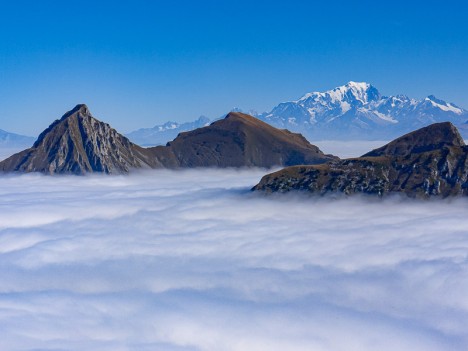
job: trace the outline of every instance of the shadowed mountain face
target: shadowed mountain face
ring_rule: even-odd
[[[125,137],[118,133],[107,124],[99,121],[91,115],[86,105],[77,105],[74,109],[66,113],[61,119],[56,121],[42,133],[32,147],[10,157],[0,163],[0,170],[7,172],[38,172],[54,174],[61,173],[81,174],[93,172],[112,173],[125,173],[132,169],[143,168],[230,167],[265,167],[323,163],[336,158],[323,154],[317,147],[310,144],[300,135],[277,129],[248,115],[232,112],[224,119],[205,127],[181,134],[165,146],[160,146],[146,149],[132,143]]]
[[[302,135],[293,133],[286,130],[279,130],[251,116],[236,112],[231,112],[222,120],[217,121],[206,127],[197,129],[193,131],[182,133],[165,147],[157,147],[150,149],[158,156],[162,154],[173,154],[176,161],[176,167],[261,167],[284,166],[300,164],[316,164],[326,162],[336,158],[329,155],[324,155],[319,148],[309,143]]]
[[[449,123],[438,123],[421,129],[397,139],[383,147],[375,150],[359,158],[335,161],[315,166],[303,166],[289,167],[277,172],[264,176],[260,182],[253,190],[268,192],[287,192],[295,190],[305,191],[316,194],[338,193],[347,194],[362,193],[367,194],[384,195],[392,193],[403,193],[412,197],[468,195],[468,150],[455,127]]]
[[[113,129],[107,124],[99,121],[91,115],[86,105],[77,105],[74,109],[68,112],[60,119],[51,124],[38,138],[32,147],[14,155],[0,163],[0,170],[5,171],[55,173],[63,173],[82,174],[90,172],[117,173],[126,172],[133,168],[152,168],[160,166],[157,161],[147,150],[132,143]]]

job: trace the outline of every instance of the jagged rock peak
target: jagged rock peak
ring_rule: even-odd
[[[79,114],[83,116],[92,116],[86,104],[78,104],[71,110],[64,114],[60,120],[64,120],[75,114]]]
[[[34,147],[38,147],[43,141],[46,136],[60,123],[66,120],[75,116],[87,117],[94,118],[91,114],[86,104],[78,104],[72,109],[64,114],[61,118],[56,120],[46,129],[39,135],[33,146]]]
[[[424,152],[439,149],[445,146],[463,146],[465,145],[464,141],[456,127],[451,122],[439,122],[404,135],[381,147],[363,155],[363,157],[372,156],[381,156],[385,155],[396,156],[405,156],[410,154]]]
[[[152,168],[160,166],[153,156],[146,150],[132,143],[109,125],[94,118],[85,104],[79,104],[63,115],[61,119],[54,122],[45,130],[39,136],[33,147],[14,155],[0,163],[0,170],[18,172],[39,172],[52,174],[63,173],[83,174],[91,172],[116,173],[125,173],[134,168]]]

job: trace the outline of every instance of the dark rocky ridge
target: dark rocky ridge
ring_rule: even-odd
[[[4,171],[82,174],[90,172],[119,173],[127,172],[133,168],[152,168],[160,166],[147,150],[132,143],[125,137],[119,134],[107,124],[99,121],[91,115],[86,105],[81,104],[65,114],[61,119],[54,122],[42,132],[32,147],[10,157],[0,163],[0,170]]]
[[[449,147],[454,146],[460,147],[465,145],[463,139],[455,126],[449,122],[443,122],[441,123],[436,123],[404,135],[381,147],[363,155],[363,157],[370,156],[381,156],[385,155],[390,156],[404,156],[412,154],[440,149],[445,146]]]
[[[68,112],[60,119],[51,124],[38,138],[32,147],[10,157],[0,163],[0,171],[9,172],[39,172],[53,174],[83,174],[92,172],[113,173],[126,173],[132,169],[145,168],[226,167],[265,167],[323,163],[337,158],[324,154],[300,135],[284,130],[279,130],[250,116],[239,113],[229,113],[227,117],[208,126],[189,132],[179,134],[174,140],[166,145],[146,149],[134,144],[107,124],[97,120],[90,113],[86,105],[77,105],[74,109]]]
[[[335,161],[315,166],[301,166],[289,167],[274,173],[267,175],[252,189],[269,193],[274,192],[286,192],[298,190],[316,194],[339,193],[350,195],[355,193],[372,194],[381,196],[393,193],[402,193],[412,197],[418,197],[468,195],[468,150],[455,127],[450,123],[439,123],[421,129],[397,139],[383,147],[375,150],[359,158]]]

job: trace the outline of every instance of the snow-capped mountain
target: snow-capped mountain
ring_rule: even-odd
[[[192,122],[181,123],[169,121],[161,125],[157,125],[152,128],[142,128],[125,135],[133,142],[142,146],[147,146],[162,145],[175,138],[179,133],[210,125],[210,119],[204,116],[200,116],[198,119]]]
[[[314,92],[306,94],[298,100],[280,103],[270,111],[259,114],[253,111],[248,113],[278,128],[288,129],[302,134],[311,141],[330,140],[389,140],[401,135],[437,122],[449,121],[456,125],[463,137],[468,138],[468,111],[455,105],[436,98],[433,94],[421,100],[414,99],[404,95],[382,96],[376,88],[368,83],[349,82],[345,85],[325,92]],[[164,144],[176,137],[178,133],[209,125],[210,121],[207,117],[200,117],[197,121],[180,124],[176,122],[170,122],[150,128],[138,130],[126,135],[134,142],[143,146]],[[230,110],[236,112],[243,112],[238,108]]]
[[[306,94],[298,100],[281,103],[268,112],[256,116],[276,127],[284,128],[301,133],[311,140],[342,139],[360,139],[391,138],[435,122],[449,121],[459,126],[463,125],[468,119],[468,111],[439,99],[431,95],[422,100],[413,99],[404,95],[390,96],[382,96],[378,90],[370,84],[366,83],[348,82],[350,83],[325,92],[314,92]],[[467,129],[465,124],[465,128],[461,127],[462,134]]]

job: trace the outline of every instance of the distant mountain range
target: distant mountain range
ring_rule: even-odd
[[[0,129],[0,147],[3,148],[11,148],[28,147],[32,145],[34,143],[35,139],[34,137],[31,137],[17,134],[8,132]]]
[[[161,125],[157,125],[152,128],[142,128],[125,135],[135,143],[142,146],[149,146],[162,145],[175,138],[179,133],[192,130],[209,125],[211,121],[210,119],[204,116],[200,116],[198,119],[192,122],[181,123],[170,121]]]
[[[201,116],[194,121],[181,123],[170,121],[160,125],[157,125],[151,128],[142,128],[124,135],[127,137],[133,142],[141,146],[147,147],[160,145],[164,145],[169,141],[174,139],[180,133],[189,131],[209,125],[211,123],[224,118],[227,114],[224,114],[212,120],[205,116]],[[234,108],[229,111],[243,113],[244,111],[239,108]],[[257,114],[250,111],[247,113],[250,115],[256,116]]]
[[[345,85],[325,92],[317,92],[307,93],[298,100],[280,103],[269,112],[259,113],[249,110],[249,114],[277,128],[289,130],[304,135],[309,141],[330,140],[389,140],[411,131],[434,123],[448,121],[454,124],[464,138],[468,140],[468,111],[452,103],[446,102],[431,95],[421,100],[412,99],[404,95],[388,96],[382,96],[376,88],[368,83],[349,82]],[[207,116],[200,116],[196,121],[181,123],[171,121],[149,128],[142,128],[127,134],[126,137],[136,144],[145,147],[163,145],[172,140],[180,133],[190,131],[207,125],[226,116],[224,115],[211,121]],[[34,143],[35,138],[6,132],[0,129],[0,149],[15,149],[27,147]],[[243,112],[238,107],[230,112]]]
[[[468,111],[451,103],[439,99],[431,95],[422,100],[413,99],[404,95],[388,96],[382,96],[376,88],[368,83],[348,82],[350,83],[325,92],[314,92],[306,94],[298,100],[280,103],[270,111],[258,114],[251,114],[263,121],[275,127],[300,133],[310,140],[387,140],[411,131],[434,123],[448,121],[457,126],[463,136],[468,138]],[[210,121],[205,117],[194,122],[181,124],[171,122],[149,129],[142,129],[126,135],[133,141],[143,145],[151,145],[164,144],[178,133],[199,127],[201,122],[207,125]]]
[[[259,118],[276,127],[289,129],[303,134],[310,140],[322,140],[377,139],[388,139],[434,123],[448,121],[460,127],[465,133],[468,112],[452,103],[445,102],[431,95],[422,100],[413,99],[404,95],[388,96],[382,96],[378,90],[370,84],[350,82],[345,85],[326,92],[315,92],[306,94],[298,100],[279,104],[270,111],[259,115]]]

